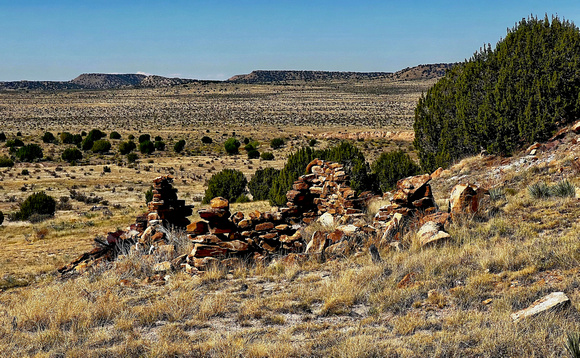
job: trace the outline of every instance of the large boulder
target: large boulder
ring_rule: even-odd
[[[451,215],[474,214],[480,210],[482,201],[483,201],[485,195],[489,192],[477,185],[467,184],[458,184],[452,190],[449,201],[449,208]]]

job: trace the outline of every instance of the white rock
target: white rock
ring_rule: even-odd
[[[329,213],[324,213],[323,215],[318,218],[317,222],[323,225],[323,226],[330,227],[334,225],[334,217]]]
[[[525,318],[533,316],[552,309],[560,308],[569,304],[570,302],[569,298],[562,292],[554,292],[534,302],[531,306],[527,308],[511,314],[511,317],[514,322],[517,322]]]

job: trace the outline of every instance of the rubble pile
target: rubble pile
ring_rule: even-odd
[[[125,230],[108,233],[106,240],[95,239],[98,245],[95,249],[82,255],[78,259],[59,269],[60,273],[81,272],[102,261],[112,261],[119,256],[137,252],[153,264],[153,271],[160,275],[175,270],[184,270],[189,273],[207,270],[213,264],[232,266],[241,260],[261,261],[274,256],[284,257],[284,262],[293,262],[310,257],[324,259],[340,257],[374,243],[384,247],[398,243],[405,232],[415,229],[423,247],[451,237],[445,230],[453,214],[477,212],[485,190],[473,185],[459,185],[454,188],[450,202],[451,213],[439,212],[429,183],[431,175],[422,175],[405,178],[398,181],[389,205],[382,207],[376,215],[372,226],[367,224],[365,211],[369,201],[376,197],[368,191],[359,195],[348,186],[349,178],[341,164],[315,159],[307,167],[307,173],[296,180],[287,195],[287,207],[273,209],[266,212],[254,211],[247,213],[231,212],[228,200],[218,196],[211,200],[209,207],[198,211],[200,219],[192,223],[188,220],[193,208],[177,198],[177,189],[172,187],[172,176],[161,176],[154,180],[152,201],[148,203],[148,212],[136,218],[136,222]],[[185,230],[186,236],[176,241],[176,235],[169,232],[172,227]],[[306,237],[304,228],[316,222],[319,229]]]

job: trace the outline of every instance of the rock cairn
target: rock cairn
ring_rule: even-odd
[[[357,196],[355,191],[348,186],[349,179],[342,164],[315,159],[308,165],[306,170],[307,174],[302,176],[294,182],[292,189],[286,195],[288,200],[286,208],[280,209],[288,221],[297,224],[309,224],[313,222],[320,216],[326,213],[335,216],[346,216],[351,219],[363,217],[366,204],[370,198],[375,197],[369,192],[364,192]]]
[[[98,238],[95,239],[96,247],[92,250],[82,255],[72,262],[58,269],[62,275],[74,271],[81,272],[92,266],[104,261],[112,261],[118,256],[139,248],[136,244],[140,244],[140,248],[154,252],[165,253],[174,251],[169,249],[170,244],[165,227],[185,228],[190,222],[187,217],[191,215],[193,206],[186,206],[184,200],[177,200],[177,190],[172,185],[174,179],[170,176],[162,176],[154,179],[153,198],[148,204],[149,211],[145,214],[137,216],[136,221],[124,230],[107,233],[106,241]],[[173,256],[169,254],[164,256]]]

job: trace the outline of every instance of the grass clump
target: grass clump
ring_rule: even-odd
[[[565,179],[551,186],[544,182],[538,182],[528,186],[528,192],[532,198],[537,199],[543,199],[548,198],[553,196],[560,197],[575,197],[575,187],[569,180]]]

